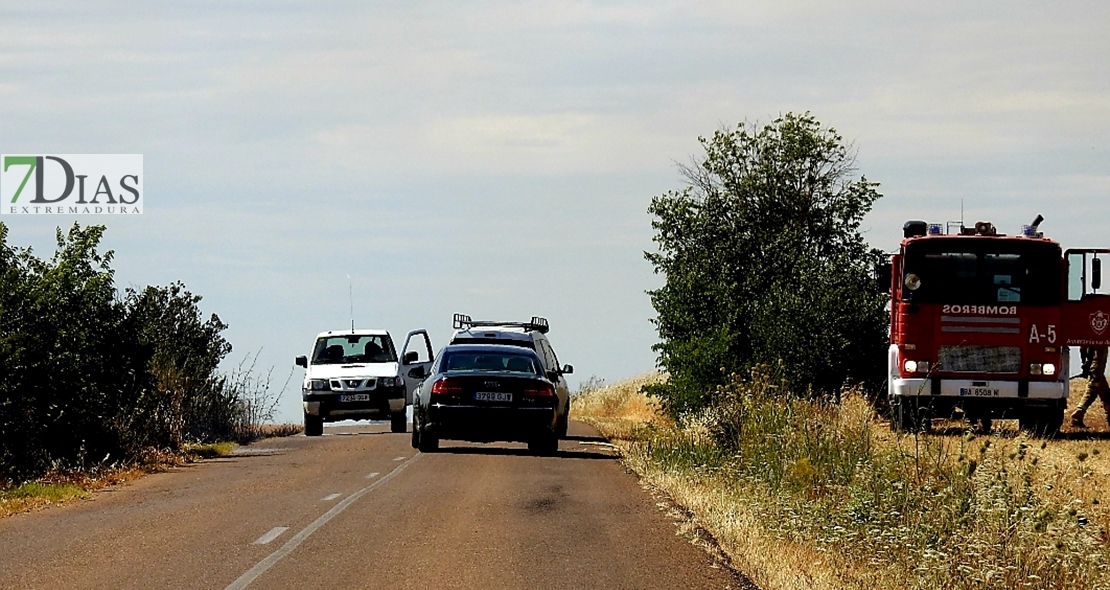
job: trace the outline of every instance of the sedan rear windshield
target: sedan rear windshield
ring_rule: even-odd
[[[317,365],[328,364],[396,362],[397,358],[391,339],[388,335],[348,335],[319,338],[315,345],[311,364]]]
[[[447,353],[442,362],[444,372],[512,372],[530,374],[541,374],[538,364],[538,359],[531,355],[524,355],[505,352],[471,351],[457,351]]]

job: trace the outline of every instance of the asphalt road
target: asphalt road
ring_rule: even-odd
[[[518,444],[473,445],[444,440],[441,453],[420,454],[409,446],[409,435],[389,434],[387,425],[325,430],[325,437],[270,439],[242,449],[244,453],[146,477],[71,505],[0,519],[0,588],[265,589],[269,588],[512,589],[664,589],[739,588],[729,571],[714,566],[707,554],[677,535],[675,526],[585,424],[572,423],[570,439],[562,441],[557,457],[535,457]]]

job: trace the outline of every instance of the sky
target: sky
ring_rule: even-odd
[[[278,421],[300,421],[300,373],[292,358],[308,353],[316,332],[350,326],[351,292],[356,326],[389,329],[400,346],[408,329],[427,328],[437,349],[450,338],[452,313],[511,321],[546,316],[560,361],[575,366],[572,385],[593,375],[611,382],[653,369],[654,314],[645,291],[663,284],[642,255],[652,247],[650,198],[684,186],[677,166],[700,154],[699,137],[745,122],[766,122],[785,112],[810,112],[853,144],[858,169],[884,193],[862,227],[871,246],[896,250],[905,219],[991,221],[1008,233],[1043,213],[1042,231],[1069,247],[1110,245],[1110,4],[1103,2],[688,1],[684,2],[286,2],[280,1],[68,2],[0,0],[0,153],[144,154],[144,209],[142,216],[5,216],[10,242],[49,255],[57,226],[104,224],[119,287],[182,282],[228,325],[229,369],[254,354],[279,398]]]

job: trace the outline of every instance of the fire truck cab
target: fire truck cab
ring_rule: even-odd
[[[1110,344],[1110,294],[1101,292],[1101,259],[1110,255],[1109,249],[1076,249],[1063,252],[1059,243],[1045,237],[1038,230],[1041,216],[1017,236],[1000,235],[991,223],[983,221],[950,233],[947,225],[913,221],[904,224],[904,241],[882,274],[888,273],[891,302],[888,393],[892,411],[892,427],[899,431],[927,427],[931,419],[962,416],[969,421],[982,420],[988,428],[991,419],[1018,419],[1022,429],[1041,435],[1053,435],[1061,428],[1069,394],[1069,346],[1105,346]]]

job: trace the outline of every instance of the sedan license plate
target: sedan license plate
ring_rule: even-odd
[[[1000,390],[996,388],[980,387],[971,387],[967,388],[960,388],[960,395],[963,396],[986,397],[998,397],[1000,394]]]
[[[339,395],[339,402],[353,402],[370,401],[370,394],[347,394],[345,395]]]
[[[477,401],[502,402],[512,402],[512,393],[508,392],[476,392],[473,398]]]

